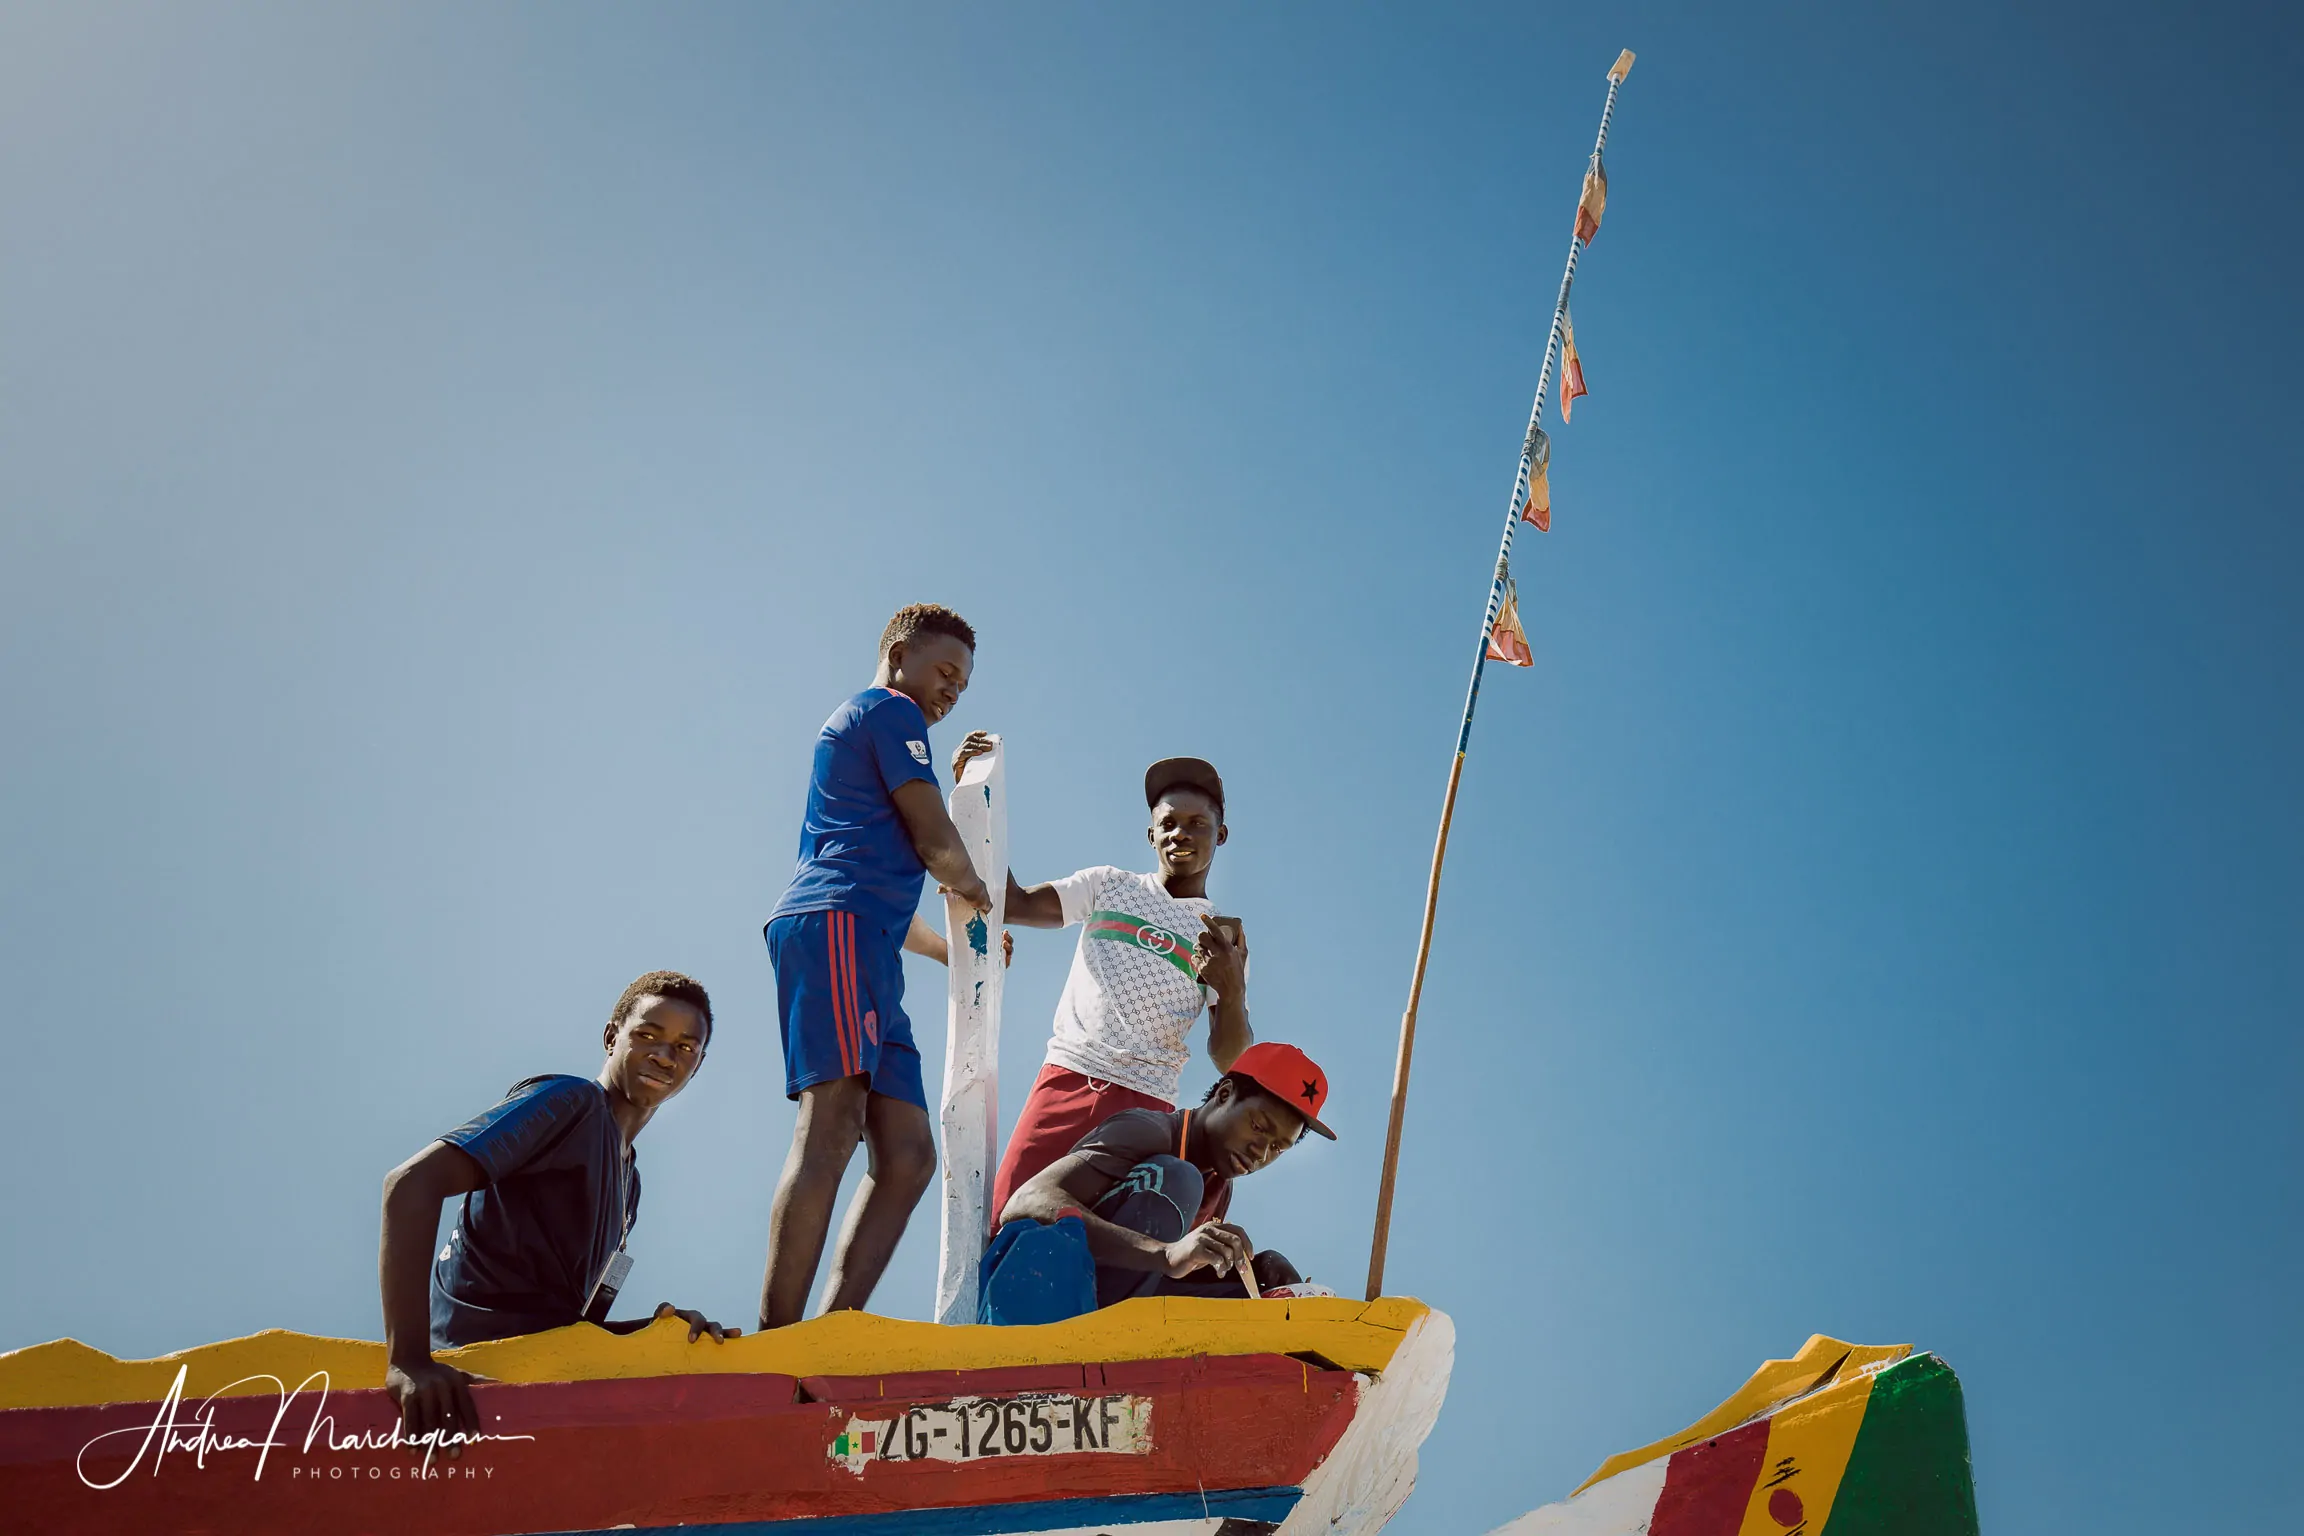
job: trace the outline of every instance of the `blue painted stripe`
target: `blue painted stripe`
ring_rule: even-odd
[[[756,1521],[639,1528],[633,1536],[675,1536],[707,1529],[719,1536],[995,1536],[1083,1527],[1111,1527],[1161,1521],[1234,1518],[1276,1524],[1284,1520],[1302,1496],[1297,1487],[1259,1488],[993,1504],[774,1521]],[[595,1536],[588,1531],[555,1533],[559,1536]]]

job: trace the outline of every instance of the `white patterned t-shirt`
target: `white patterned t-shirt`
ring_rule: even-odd
[[[1190,1055],[1188,1033],[1201,1012],[1218,997],[1193,974],[1192,953],[1203,928],[1199,917],[1217,910],[1207,897],[1172,897],[1155,876],[1102,865],[1053,881],[1065,925],[1083,924],[1071,970],[1057,1008],[1046,1061],[1098,1080],[1119,1084],[1175,1104]]]

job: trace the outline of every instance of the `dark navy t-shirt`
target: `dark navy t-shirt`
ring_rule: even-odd
[[[516,1083],[501,1103],[440,1139],[463,1150],[478,1163],[491,1182],[465,1196],[454,1227],[431,1269],[431,1346],[438,1349],[565,1326],[580,1320],[599,1278],[635,1220],[641,1191],[638,1171],[599,1082],[553,1074]]]
[[[892,797],[894,790],[916,778],[938,783],[927,741],[927,722],[919,706],[905,694],[875,686],[847,700],[831,716],[817,738],[795,874],[770,918],[834,909],[854,912],[884,929],[901,935],[918,905],[924,869]]]
[[[1088,1168],[1107,1181],[1090,1205],[1101,1199],[1137,1165],[1161,1154],[1184,1157],[1192,1109],[1163,1111],[1134,1107],[1108,1118],[1075,1144],[1071,1154],[1080,1156]],[[1194,1225],[1225,1218],[1231,1200],[1230,1179],[1223,1173],[1196,1165],[1203,1179],[1202,1203]]]

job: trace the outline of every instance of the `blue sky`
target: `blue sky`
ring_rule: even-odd
[[[377,1189],[385,1169],[532,1071],[593,1071],[600,1020],[626,979],[662,965],[703,977],[722,1017],[708,1067],[648,1132],[633,1290],[748,1321],[788,1130],[761,923],[789,867],[810,740],[901,601],[949,601],[981,629],[978,679],[939,744],[982,726],[1009,739],[1015,858],[1029,879],[1141,856],[1141,766],[1203,751],[1233,786],[1233,833],[1212,888],[1249,928],[1257,1025],[1328,1065],[1341,1143],[1306,1148],[1240,1192],[1249,1231],[1350,1293],[1363,1273],[1394,1036],[1469,651],[1607,62],[1640,51],[1611,142],[1612,204],[1575,295],[1592,394],[1555,438],[1555,532],[1520,541],[1518,583],[1538,666],[1486,684],[1427,990],[1389,1277],[1460,1326],[1456,1387],[1400,1530],[1460,1536],[1561,1496],[1604,1456],[1678,1427],[1813,1330],[1937,1349],[1965,1380],[1986,1527],[2116,1533],[2296,1520],[2293,1439],[2304,985],[2304,610],[2295,470],[2300,30],[2272,9],[1940,5],[1889,8],[13,7],[0,15],[0,919],[24,1084],[4,1121],[12,1262],[0,1267],[0,1348],[66,1335],[138,1355],[273,1326],[374,1337]],[[1020,934],[1003,1061],[1011,1113],[1037,1060],[1070,938]],[[921,1218],[878,1305],[926,1313],[936,1237]],[[940,1072],[941,974],[914,969],[915,1018]]]

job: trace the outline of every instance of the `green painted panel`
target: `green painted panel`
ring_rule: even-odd
[[[1876,1375],[1864,1418],[1822,1536],[1979,1536],[1962,1392],[1956,1376],[1939,1358],[1924,1353]]]

